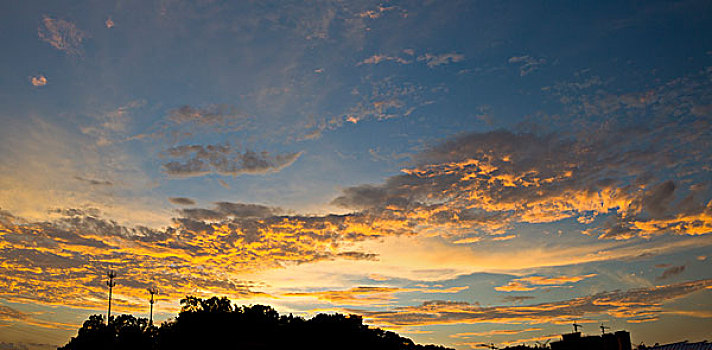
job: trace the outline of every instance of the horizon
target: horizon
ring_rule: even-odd
[[[226,296],[236,303],[269,305],[281,312],[307,317],[324,311],[361,315],[365,323],[398,333],[416,342],[467,350],[482,343],[534,345],[556,337],[575,322],[588,330],[601,324],[630,332],[633,345],[712,340],[712,42],[712,3],[701,0],[627,2],[405,1],[234,2],[215,0],[42,1],[0,3],[0,73],[0,349],[45,350],[66,344],[90,314],[107,314],[107,270],[116,271],[111,314],[149,315],[149,288],[158,288],[152,316],[157,324],[179,311],[182,297]]]

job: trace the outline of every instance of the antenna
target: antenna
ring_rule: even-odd
[[[605,333],[605,330],[608,329],[610,329],[610,327],[606,326],[602,323],[600,326],[601,332],[602,330],[602,335],[606,334]]]
[[[548,344],[551,340],[552,339],[548,339],[544,342],[536,341],[535,342],[538,346],[538,348],[542,348],[540,349],[546,348]]]
[[[574,322],[573,324],[572,324],[574,328],[574,332],[578,332],[578,328],[583,328],[583,326]]]
[[[158,288],[154,286],[152,286],[147,289],[147,290],[150,294],[150,314],[149,325],[152,326],[153,324],[152,318],[153,308],[153,304],[155,303],[154,299],[154,295],[157,294],[158,294]]]
[[[107,324],[111,322],[111,305],[113,286],[114,288],[115,284],[114,278],[116,277],[116,273],[112,270],[109,270],[107,273],[108,280],[106,283],[109,288],[108,306],[107,319]]]

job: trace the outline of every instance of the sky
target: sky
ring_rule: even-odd
[[[281,313],[309,317],[323,311],[362,315],[367,324],[395,331],[420,343],[434,343],[465,350],[482,343],[535,345],[570,331],[576,321],[586,334],[599,334],[602,323],[614,330],[629,330],[634,345],[712,339],[712,4],[708,1],[285,1],[139,0],[135,1],[4,1],[0,3],[0,296],[0,350],[49,349],[66,343],[89,315],[106,312],[106,271],[117,271],[112,312],[148,317],[148,287],[158,287],[155,320],[174,318],[183,296],[226,296],[239,304],[269,304]]]

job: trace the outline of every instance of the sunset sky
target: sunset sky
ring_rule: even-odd
[[[309,317],[322,311],[360,314],[368,324],[395,331],[420,343],[434,343],[465,350],[482,343],[532,345],[571,331],[572,321],[583,325],[584,334],[600,334],[599,324],[630,331],[633,344],[712,340],[712,3],[708,1],[247,1],[120,0],[114,1],[0,1],[0,350],[43,350],[66,344],[89,315],[106,312],[106,271],[117,271],[112,312],[148,317],[148,287],[159,287],[155,318],[160,322],[176,315],[182,296],[226,296],[239,304],[269,304],[281,313]]]

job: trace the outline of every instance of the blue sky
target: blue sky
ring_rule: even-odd
[[[712,222],[712,50],[710,4],[704,1],[488,2],[239,2],[166,0],[162,1],[67,2],[55,1],[7,2],[0,5],[0,124],[0,342],[11,348],[47,348],[65,343],[85,318],[104,309],[104,273],[109,268],[118,271],[117,312],[146,313],[147,286],[160,286],[159,319],[173,316],[183,295],[225,295],[243,304],[272,304],[280,311],[309,315],[323,311],[359,313],[371,324],[392,329],[419,342],[469,349],[479,343],[535,342],[558,336],[575,320],[593,334],[601,322],[631,332],[635,344],[705,339],[712,324],[711,286]]]

